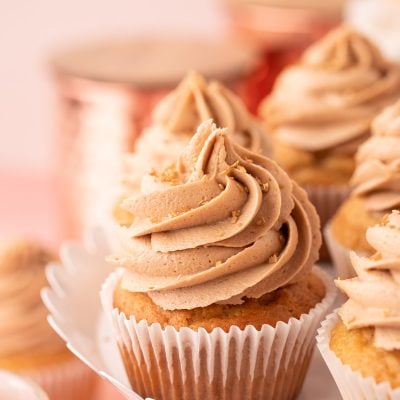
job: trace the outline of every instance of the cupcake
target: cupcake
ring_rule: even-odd
[[[218,126],[228,128],[229,134],[241,145],[253,151],[260,152],[265,155],[271,155],[271,146],[269,138],[260,122],[248,112],[240,98],[217,81],[207,82],[199,73],[191,72],[183,80],[178,87],[164,98],[154,110],[152,118],[152,125],[143,132],[136,143],[134,152],[126,158],[125,165],[124,183],[128,190],[139,191],[142,176],[153,169],[161,169],[174,162],[191,138],[197,127],[201,122],[212,118]]]
[[[40,290],[47,284],[45,276],[45,266],[54,259],[51,254],[36,244],[23,240],[3,244],[0,249],[0,368],[19,373],[30,378],[38,383],[48,394],[52,400],[81,399],[87,399],[90,395],[93,384],[93,375],[87,368],[67,350],[64,343],[47,323],[47,311],[40,298]]]
[[[400,399],[400,275],[400,211],[394,211],[383,219],[381,223],[367,230],[366,239],[375,252],[371,257],[362,257],[351,251],[351,262],[357,274],[355,278],[334,281],[338,287],[350,298],[337,312],[332,314],[323,322],[317,338],[319,348],[338,386],[343,398],[381,400]]]
[[[349,191],[348,182],[354,170],[354,155],[359,145],[368,138],[371,120],[386,106],[394,102],[400,93],[400,68],[386,60],[374,44],[348,26],[340,26],[309,48],[296,65],[288,67],[278,78],[272,92],[261,105],[260,113],[274,139],[276,159],[289,175],[306,189],[320,216],[322,225],[330,218]]]
[[[382,217],[393,209],[400,209],[400,101],[385,109],[372,123],[372,135],[359,149],[355,157],[357,165],[350,182],[354,188],[350,196],[342,205],[334,216],[326,231],[328,246],[342,278],[354,276],[355,272],[351,265],[349,257],[349,249],[363,255],[372,255],[374,250],[366,239],[366,232],[369,227],[378,223]]]
[[[122,268],[113,273],[103,285],[101,296],[104,309],[112,320],[123,361],[133,389],[143,396],[158,399],[227,398],[276,399],[292,399],[299,393],[313,350],[313,333],[336,296],[329,277],[313,265],[317,258],[321,240],[318,217],[306,194],[274,161],[240,146],[232,139],[229,129],[219,129],[210,121],[205,121],[199,128],[175,164],[166,170],[144,177],[146,184],[139,195],[125,199],[121,206],[131,217],[130,223],[120,228],[123,243],[119,252],[110,257],[112,261]]]
[[[37,385],[34,382],[15,374],[0,369],[0,399],[9,400],[49,400],[49,399],[45,392]]]

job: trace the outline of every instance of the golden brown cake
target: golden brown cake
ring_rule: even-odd
[[[50,253],[35,243],[22,240],[3,244],[0,249],[0,314],[2,322],[0,326],[0,368],[16,371],[21,371],[43,367],[72,358],[72,354],[67,349],[64,343],[57,335],[49,325],[46,318],[48,313],[40,298],[40,289],[48,284],[43,270],[47,263],[55,259]]]
[[[145,319],[149,323],[160,323],[163,327],[171,325],[178,329],[182,327],[188,327],[196,330],[201,327],[210,332],[218,326],[227,332],[231,326],[235,325],[243,329],[249,324],[260,330],[263,324],[274,326],[280,321],[287,322],[291,318],[297,318],[306,313],[322,300],[325,294],[325,286],[318,277],[312,274],[308,278],[264,295],[257,299],[247,299],[241,304],[236,305],[222,304],[213,304],[206,307],[189,310],[165,310],[155,304],[146,293],[132,293],[118,286],[114,295],[114,306],[127,315],[133,315],[139,320]]]
[[[357,252],[367,253],[371,253],[373,250],[367,241],[365,235],[367,229],[380,221],[382,217],[381,213],[370,213],[362,199],[354,195],[341,205],[331,222],[331,229],[335,239],[342,245],[348,249],[351,249]]]
[[[347,329],[342,321],[331,331],[331,336],[330,347],[343,363],[350,365],[353,370],[358,371],[365,377],[374,377],[377,383],[388,381],[393,388],[400,387],[400,350],[387,351],[383,349],[377,348],[374,344],[374,328],[369,328]]]
[[[371,253],[372,249],[368,243],[365,236],[367,229],[380,221],[383,216],[392,210],[400,207],[400,101],[386,109],[374,119],[372,126],[372,135],[359,149],[355,157],[357,165],[351,180],[353,191],[351,195],[338,210],[331,222],[331,229],[333,237],[336,241],[346,248],[360,252]]]

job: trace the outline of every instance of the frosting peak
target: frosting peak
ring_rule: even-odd
[[[384,71],[388,64],[381,53],[377,46],[349,26],[343,25],[340,27],[330,32],[320,41],[311,46],[304,54],[302,60],[303,64],[315,68],[338,71],[353,68],[360,68],[380,70]]]
[[[387,108],[379,115],[374,120],[372,126],[372,137],[365,142],[359,149],[356,155],[357,166],[350,182],[355,186],[353,194],[362,197],[367,208],[372,211],[389,212],[391,209],[400,207],[400,101],[395,104]]]
[[[391,103],[400,92],[400,68],[385,59],[375,45],[359,33],[346,26],[342,26],[333,31],[309,48],[304,54],[299,63],[286,69],[278,78],[272,93],[261,105],[260,112],[272,132],[283,142],[299,149],[312,152],[327,151],[349,155],[353,155],[360,143],[368,137],[371,120],[382,108]]]
[[[271,155],[272,147],[268,136],[261,124],[255,117],[250,114],[239,97],[216,81],[207,82],[200,74],[191,71],[173,91],[160,101],[153,113],[153,124],[144,131],[137,141],[134,153],[127,158],[125,167],[127,171],[125,175],[127,185],[137,189],[138,183],[144,173],[149,171],[153,168],[163,167],[176,160],[182,150],[188,142],[200,123],[212,118],[219,127],[227,128],[228,134],[239,144],[255,152],[259,152],[265,155]]]
[[[319,221],[315,211],[303,190],[299,188],[275,162],[249,151],[232,141],[227,129],[219,129],[210,121],[205,121],[199,128],[175,165],[161,172],[146,177],[146,191],[140,195],[124,200],[121,207],[132,214],[132,223],[124,229],[125,240],[121,254],[116,255],[111,259],[126,268],[122,284],[125,289],[135,292],[147,292],[155,303],[166,309],[189,309],[206,306],[216,302],[241,303],[244,297],[259,297],[266,293],[296,281],[309,272],[317,257],[320,244]]]
[[[376,347],[388,350],[395,350],[400,349],[400,211],[393,211],[390,215],[386,216],[380,224],[368,229],[366,237],[371,246],[376,250],[376,254],[368,258],[359,256],[351,251],[351,262],[357,274],[355,278],[335,281],[336,285],[350,298],[339,310],[339,314],[348,329],[364,327],[375,327],[374,342]]]

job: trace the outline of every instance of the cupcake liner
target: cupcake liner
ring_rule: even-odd
[[[55,364],[21,373],[31,379],[39,385],[44,390],[51,400],[89,400],[93,396],[95,387],[95,376],[91,370],[79,360],[74,358]]]
[[[318,325],[331,306],[336,296],[336,292],[330,276],[315,267],[315,271],[325,284],[326,292],[325,298],[307,314],[303,314],[299,319],[291,318],[287,323],[279,322],[276,327],[265,325],[259,331],[248,325],[243,331],[237,326],[232,326],[228,333],[217,327],[210,333],[201,328],[197,331],[187,328],[176,329],[172,326],[162,327],[157,323],[149,325],[145,320],[137,321],[133,316],[129,319],[117,309],[113,308],[113,293],[123,271],[119,269],[108,277],[101,290],[101,298],[104,310],[111,320],[115,332],[116,338],[132,388],[143,397],[150,396],[157,399],[181,400],[190,399],[237,399],[250,398],[254,400],[261,399],[292,399],[299,393],[308,367],[314,346],[314,337]]]
[[[368,400],[400,400],[400,388],[392,389],[388,382],[377,383],[373,377],[363,377],[360,372],[352,370],[350,366],[343,363],[330,348],[331,331],[341,319],[339,317],[335,311],[325,319],[318,330],[317,341],[317,346],[331,373],[335,381],[344,400],[357,400],[361,399]]]
[[[303,186],[307,193],[310,200],[315,207],[320,218],[321,224],[321,228],[322,230],[333,216],[339,207],[349,195],[351,191],[349,185],[333,185],[329,186],[323,185],[305,185]],[[320,252],[320,260],[329,261],[330,255],[325,241],[324,239]]]
[[[330,224],[328,223],[323,230],[324,238],[332,260],[338,276],[342,279],[348,279],[356,276],[355,271],[350,261],[350,249],[344,246],[337,241],[334,237]]]

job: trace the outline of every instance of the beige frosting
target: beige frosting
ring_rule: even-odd
[[[140,195],[124,200],[121,207],[132,214],[133,222],[127,227],[122,227],[124,241],[121,252],[112,257],[113,261],[126,268],[122,283],[123,288],[133,292],[146,292],[155,303],[166,309],[189,309],[206,306],[219,302],[237,304],[242,302],[243,297],[258,297],[306,276],[317,258],[321,241],[318,216],[303,190],[299,188],[275,162],[242,147],[233,141],[228,129],[219,129],[209,120],[200,126],[176,164],[160,173],[145,176],[146,190]]]
[[[51,328],[47,321],[48,312],[42,302],[40,296],[40,291],[47,283],[44,271],[45,265],[52,260],[51,256],[35,244],[23,241],[3,244],[0,249],[0,358],[22,354],[27,354],[31,351],[36,351],[43,347],[49,347],[62,344],[59,338]]]
[[[262,104],[260,112],[272,131],[276,133],[279,140],[294,147],[310,152],[327,151],[344,154],[354,154],[359,144],[368,136],[371,120],[382,108],[394,101],[400,92],[400,70],[398,66],[390,63],[384,59],[377,47],[360,34],[346,26],[341,26],[333,31],[306,51],[298,64],[286,69],[277,80],[273,92]]]
[[[373,136],[364,143],[359,149],[356,155],[357,166],[352,178],[351,183],[355,186],[353,194],[362,197],[367,208],[371,211],[388,212],[394,208],[400,208],[400,101],[395,104],[387,108],[373,121],[372,128]]]
[[[357,274],[355,278],[335,281],[336,285],[350,298],[339,310],[339,314],[348,329],[367,327],[375,327],[374,346],[388,350],[400,349],[400,211],[394,211],[381,222],[382,223],[368,229],[366,237],[371,246],[376,250],[376,254],[368,258],[359,256],[351,251],[351,262]]]
[[[175,161],[184,147],[188,142],[200,123],[211,118],[215,121],[217,125],[228,129],[228,134],[241,145],[255,152],[260,152],[265,155],[270,155],[272,150],[268,136],[256,118],[251,116],[238,96],[216,81],[207,82],[200,74],[192,72],[181,82],[179,86],[162,100],[153,112],[153,125],[144,131],[136,143],[135,153],[127,157],[126,164],[126,172],[124,176],[125,184],[137,190],[142,175],[154,168],[160,169]]]

